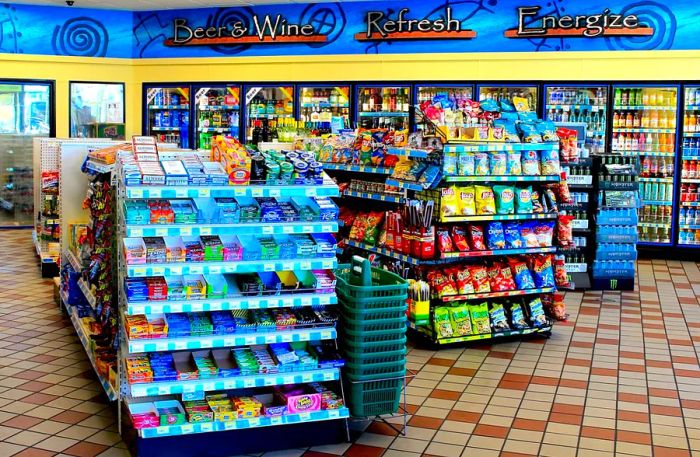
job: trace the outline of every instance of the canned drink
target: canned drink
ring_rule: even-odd
[[[667,200],[666,199],[666,186],[665,184],[661,184],[659,187],[658,200],[663,201]]]
[[[651,189],[649,197],[649,200],[658,200],[659,183],[652,183],[651,185]]]
[[[173,105],[179,105],[180,103],[180,99],[179,95],[175,94],[171,94],[170,99],[170,103]]]
[[[250,178],[251,182],[258,183],[262,183],[266,181],[266,166],[264,157],[261,155],[256,155],[251,157],[251,173]]]

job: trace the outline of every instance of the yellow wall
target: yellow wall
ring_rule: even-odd
[[[621,81],[634,80],[647,81],[664,80],[669,81],[700,80],[700,51],[627,51],[622,52],[500,53],[444,54],[256,57],[161,59],[148,59],[138,60],[16,55],[0,54],[0,78],[23,78],[48,79],[56,81],[56,117],[57,137],[68,137],[68,81],[75,80],[122,82],[126,83],[126,137],[141,133],[141,84],[145,82],[266,81],[357,81],[365,80],[426,81],[453,80],[476,81],[496,80],[577,81]]]

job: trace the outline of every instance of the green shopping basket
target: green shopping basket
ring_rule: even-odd
[[[365,381],[355,380],[348,376],[345,382],[346,387],[345,391],[349,393],[348,400],[348,405],[351,415],[355,417],[372,417],[396,413],[399,408],[404,380],[403,376],[391,377],[388,379]]]
[[[358,342],[353,338],[341,332],[340,331],[341,336],[339,340],[343,347],[354,353],[372,354],[385,353],[406,349],[406,338],[404,334],[400,338],[390,341]]]
[[[405,346],[406,338],[405,331],[401,332],[387,332],[383,330],[368,331],[358,330],[354,330],[346,328],[341,325],[338,328],[342,340],[357,346],[378,348],[387,347],[392,347],[400,342]]]
[[[353,319],[346,315],[341,307],[339,314],[340,316],[340,327],[355,332],[368,332],[381,331],[389,333],[404,334],[406,333],[407,318],[405,314],[390,319],[372,320],[359,320]]]
[[[341,301],[339,308],[344,316],[354,321],[373,322],[378,320],[395,319],[406,316],[407,305],[398,307],[376,310],[359,310],[345,306],[345,303]]]
[[[353,256],[352,263],[339,265],[335,272],[336,278],[336,289],[340,297],[353,304],[361,305],[365,303],[369,306],[377,309],[383,307],[383,303],[391,303],[391,306],[401,306],[396,302],[405,302],[408,288],[408,283],[398,275],[379,268],[372,268],[368,260],[358,256]]]

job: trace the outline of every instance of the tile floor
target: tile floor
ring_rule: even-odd
[[[697,263],[673,261],[639,261],[640,291],[619,293],[568,293],[567,303],[570,320],[555,327],[553,338],[435,351],[412,348],[409,354],[409,368],[418,371],[408,390],[410,417],[407,437],[398,436],[387,426],[373,423],[351,443],[270,453],[265,457],[327,457],[337,455],[357,457],[467,456],[471,457],[540,455],[557,457],[634,456],[700,456],[700,369],[695,345],[700,345],[700,270]],[[89,457],[124,457],[128,455],[115,430],[115,417],[103,398],[78,339],[52,299],[52,281],[41,279],[28,231],[0,231],[0,283],[11,287],[0,289],[0,457],[39,457],[62,456]]]

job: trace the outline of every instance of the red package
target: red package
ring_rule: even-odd
[[[557,287],[564,288],[571,288],[571,285],[569,281],[567,272],[565,266],[565,257],[562,255],[558,255],[554,257],[554,272],[555,280]]]
[[[544,308],[547,315],[557,320],[561,321],[565,321],[568,319],[568,315],[566,312],[566,307],[563,295],[559,294],[547,294],[541,296],[541,300]]]
[[[477,265],[473,265],[469,267],[469,273],[470,273],[475,293],[487,293],[491,291],[490,287],[488,274],[487,270],[485,266]]]
[[[457,295],[457,287],[453,280],[451,280],[449,276],[439,271],[435,270],[428,273],[427,278],[430,283],[431,288],[438,297],[441,297],[453,295]]]
[[[554,190],[560,204],[573,204],[573,199],[570,193],[569,187],[566,178],[566,173],[562,171],[561,175],[561,179],[559,183],[552,186]]]
[[[573,246],[573,241],[572,222],[575,216],[569,215],[562,215],[558,217],[557,231],[557,235],[559,246],[564,247]]]
[[[439,228],[437,231],[437,243],[438,249],[440,253],[447,253],[454,252],[454,247],[447,228]]]
[[[451,232],[452,241],[453,241],[456,248],[459,252],[467,252],[470,250],[469,245],[467,239],[467,234],[463,227],[453,226]]]
[[[452,268],[450,270],[453,278],[457,287],[459,294],[474,294],[474,289],[470,272],[468,268]]]
[[[516,287],[510,267],[503,263],[498,262],[488,269],[489,281],[491,290],[495,292],[500,292],[514,290]]]
[[[472,249],[480,251],[486,250],[486,246],[484,240],[484,232],[483,227],[475,224],[470,224],[468,227],[470,240]]]

